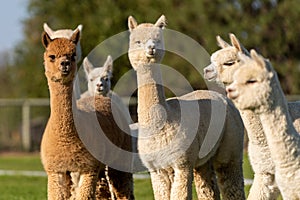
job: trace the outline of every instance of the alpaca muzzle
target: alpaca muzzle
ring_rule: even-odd
[[[60,70],[63,75],[68,75],[70,73],[71,67],[71,62],[69,60],[65,60],[61,62],[59,70]]]
[[[204,78],[209,81],[214,81],[217,77],[216,67],[212,62],[211,64],[204,68],[203,70],[204,74]]]

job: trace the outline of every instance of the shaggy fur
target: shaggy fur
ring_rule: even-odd
[[[276,184],[274,175],[275,173],[275,167],[271,157],[269,148],[265,136],[262,125],[258,116],[252,110],[244,110],[240,112],[249,138],[248,150],[250,162],[254,172],[254,181],[249,193],[248,199],[255,200],[276,200],[279,194],[279,190]],[[230,34],[231,46],[219,36],[217,36],[218,45],[222,48],[211,55],[211,64],[204,69],[204,75],[206,79],[217,81],[220,85],[225,84],[223,85],[231,84],[233,80],[233,75],[236,70],[240,68],[241,64],[240,60],[238,57],[238,53],[243,53],[246,55],[250,56],[250,54],[240,43],[234,34]],[[299,113],[300,102],[289,102],[288,105],[289,111],[293,119],[295,128],[300,132],[300,111]]]
[[[88,113],[82,110],[76,110],[73,114],[75,102],[72,98],[73,88],[73,82],[77,68],[76,61],[76,46],[79,40],[80,36],[79,30],[77,28],[69,39],[65,38],[60,38],[52,39],[45,31],[42,36],[42,42],[46,50],[44,54],[44,59],[45,73],[48,83],[50,94],[50,105],[51,113],[43,137],[41,145],[41,157],[44,168],[48,176],[48,199],[95,199],[95,192],[99,171],[104,171],[105,166],[92,156],[80,139],[74,123],[74,115],[81,114],[88,115]],[[131,179],[123,180],[126,185],[128,180],[132,182],[132,175]],[[126,193],[126,197],[131,198],[132,194]],[[91,133],[90,128],[85,131]],[[112,126],[112,121],[107,122]],[[102,106],[101,102],[96,106]],[[113,137],[118,138],[119,136],[114,135]],[[122,183],[123,179],[118,181]]]
[[[269,62],[252,50],[251,53],[251,58],[244,55],[240,55],[240,58],[244,63],[235,73],[233,77],[233,83],[226,88],[229,98],[233,99],[236,106],[241,110],[251,110],[258,115],[261,121],[271,155],[271,157],[275,165],[275,179],[284,199],[300,199],[299,187],[300,177],[300,137],[298,133],[295,129],[289,113],[287,103],[276,73]],[[253,98],[253,94],[255,94],[255,98]]]
[[[129,57],[132,66],[137,73],[138,89],[138,115],[139,127],[138,148],[142,161],[150,172],[153,190],[155,199],[159,199],[163,200],[170,199],[174,200],[181,199],[191,199],[191,189],[194,170],[196,188],[199,199],[220,199],[218,188],[216,184],[215,172],[218,177],[218,184],[221,190],[223,199],[244,199],[244,187],[242,169],[243,130],[244,128],[238,112],[231,103],[218,93],[209,91],[196,91],[178,98],[165,99],[159,63],[161,62],[164,54],[164,47],[162,34],[162,30],[166,24],[165,16],[161,16],[155,24],[145,23],[138,25],[135,19],[131,15],[128,19],[128,24],[130,32]],[[216,144],[212,150],[206,155],[199,155],[200,149],[206,134],[209,136],[219,130],[210,130],[209,123],[217,129],[224,126],[225,131],[217,140]],[[210,120],[212,113],[211,108],[212,104],[221,110],[227,108],[225,124],[213,124],[220,120]]]

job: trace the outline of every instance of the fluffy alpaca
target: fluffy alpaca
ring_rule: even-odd
[[[242,169],[243,135],[243,125],[238,112],[223,96],[215,92],[209,91],[195,91],[178,98],[165,99],[160,68],[160,63],[164,54],[164,48],[162,30],[166,24],[166,20],[164,16],[160,17],[155,24],[147,23],[137,24],[136,20],[130,16],[128,20],[130,35],[129,51],[128,55],[133,69],[137,72],[138,90],[138,117],[139,127],[138,148],[143,164],[147,167],[150,172],[153,190],[155,199],[159,199],[163,200],[170,199],[191,199],[192,178],[194,169],[194,174],[197,193],[199,199],[220,199],[219,193],[214,175],[217,174],[218,178],[218,184],[221,190],[223,199],[244,199],[244,187]],[[215,134],[208,131],[209,123],[220,121],[212,119],[212,121],[209,120],[212,114],[210,106],[214,104],[221,110],[225,105],[227,109],[226,116],[226,124],[220,125],[225,129],[212,151],[203,157],[199,156],[200,149],[206,134]],[[212,162],[215,171],[212,171],[211,164]],[[216,125],[216,129],[221,127]]]
[[[89,61],[87,57],[83,59],[83,66],[86,76],[86,78],[88,82],[88,90],[81,95],[81,99],[82,97],[98,95],[107,96],[113,100],[123,112],[129,124],[131,124],[132,120],[128,110],[123,103],[121,98],[115,93],[111,90],[111,81],[113,69],[113,61],[111,56],[109,55],[107,59],[102,67],[96,67]]]
[[[233,77],[233,83],[226,88],[228,95],[228,97],[232,99],[239,110],[251,110],[257,114],[260,118],[267,141],[270,151],[272,159],[275,165],[275,179],[284,199],[295,200],[300,198],[299,189],[300,191],[300,137],[298,133],[295,129],[289,112],[286,100],[276,73],[269,61],[267,61],[253,50],[251,50],[251,58],[240,54],[240,58],[244,63],[235,73]],[[255,98],[253,98],[253,94],[255,94]]]
[[[259,117],[251,110],[244,110],[240,112],[249,138],[248,150],[250,162],[254,172],[254,181],[249,193],[248,199],[255,200],[264,199],[275,200],[279,194],[279,191],[275,181],[275,167],[271,157],[270,152]],[[210,65],[204,69],[204,75],[207,80],[213,80],[225,85],[231,84],[233,80],[233,75],[236,70],[240,68],[241,64],[240,60],[238,57],[238,53],[243,53],[246,55],[250,56],[250,54],[240,43],[234,34],[230,34],[231,46],[219,36],[217,36],[218,45],[223,48],[213,53],[211,57],[211,65]],[[289,111],[293,119],[295,128],[300,132],[300,111],[299,113],[300,102],[289,102],[288,105]]]
[[[45,31],[42,35],[42,42],[46,50],[44,54],[44,59],[45,73],[48,83],[50,95],[50,104],[51,112],[43,137],[41,145],[41,157],[44,168],[48,176],[48,199],[95,199],[95,192],[99,171],[104,171],[105,166],[92,156],[80,139],[74,121],[74,116],[81,116],[90,117],[91,115],[87,112],[85,107],[81,106],[75,113],[72,112],[76,106],[75,100],[72,96],[73,92],[73,82],[77,70],[76,59],[76,49],[80,36],[79,30],[77,28],[69,39],[65,38],[60,38],[52,39]],[[121,131],[118,128],[113,132],[110,127],[118,127],[113,120],[112,113],[108,111],[107,104],[111,106],[109,98],[107,101],[101,99],[101,101],[95,100],[97,108],[95,113],[105,122],[110,125],[103,128],[105,133],[109,133],[112,138],[119,141]],[[119,198],[126,197],[131,198],[133,190],[128,188],[132,182],[132,175],[125,174],[128,176],[119,181],[116,176],[112,176],[116,183],[113,185],[120,186],[129,185],[120,189],[123,193],[127,188],[129,190]],[[91,133],[93,126],[89,125],[90,129],[85,129],[86,133]],[[105,114],[108,118],[100,117]]]

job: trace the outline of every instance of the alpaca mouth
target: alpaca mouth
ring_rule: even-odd
[[[216,79],[217,78],[215,73],[205,73],[204,76],[205,79],[209,81],[215,81]]]
[[[227,97],[233,100],[236,100],[238,97],[238,93],[236,92],[228,92],[227,95]]]
[[[155,57],[155,53],[153,52],[148,53],[148,51],[146,54],[147,58],[154,58]]]
[[[69,75],[70,71],[69,70],[65,70],[60,73],[65,76]]]

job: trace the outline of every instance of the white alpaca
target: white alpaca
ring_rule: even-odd
[[[244,110],[240,112],[249,138],[248,150],[250,162],[254,172],[254,181],[250,190],[248,198],[254,200],[267,199],[271,200],[276,199],[279,194],[279,191],[275,181],[275,167],[271,157],[270,152],[259,117],[253,112],[249,110]],[[219,36],[217,36],[218,45],[223,48],[213,53],[211,57],[211,64],[204,69],[204,75],[207,80],[214,80],[221,84],[227,85],[232,83],[233,79],[233,75],[236,70],[240,68],[241,63],[237,53],[244,53],[250,57],[250,54],[240,43],[234,34],[230,34],[231,46],[227,43]],[[290,102],[288,105],[289,111],[294,121],[295,128],[299,131],[300,129],[300,111],[299,113],[300,102]]]
[[[94,66],[94,64],[89,61],[87,57],[83,59],[83,66],[88,84],[88,90],[81,95],[81,99],[83,97],[98,95],[106,96],[110,98],[118,105],[119,109],[123,111],[124,115],[127,118],[128,124],[132,124],[132,120],[128,110],[122,101],[122,99],[115,93],[111,90],[111,81],[113,69],[113,61],[111,56],[109,55],[103,66],[99,67]]]
[[[226,100],[223,96],[215,92],[209,91],[196,91],[177,98],[165,99],[160,68],[160,63],[164,54],[164,46],[162,30],[166,24],[165,16],[161,16],[155,24],[145,23],[138,25],[135,19],[131,15],[128,19],[130,35],[129,53],[128,54],[131,64],[137,74],[138,88],[138,115],[139,127],[138,148],[142,161],[150,172],[153,190],[155,199],[167,200],[191,199],[192,180],[194,171],[195,183],[198,196],[199,199],[220,199],[213,174],[216,173],[218,177],[218,184],[221,190],[223,199],[244,199],[244,188],[242,170],[243,134],[243,125],[239,114],[232,104]],[[226,119],[223,135],[217,138],[218,141],[211,152],[200,158],[199,154],[201,146],[206,135],[213,134],[218,131],[219,126],[212,126],[216,128],[212,133],[207,130],[210,123],[217,123],[218,119],[210,118],[212,114],[211,107],[213,104],[219,108],[219,114],[223,108],[227,106]],[[216,172],[211,172],[211,161]]]
[[[298,133],[295,129],[289,112],[286,100],[276,73],[269,61],[267,61],[253,50],[251,50],[251,58],[240,54],[240,58],[244,63],[235,73],[233,77],[233,83],[226,88],[228,95],[228,97],[232,99],[239,110],[251,110],[257,114],[260,118],[267,141],[270,151],[272,159],[275,165],[275,178],[284,199],[293,200],[300,199],[300,137]]]

